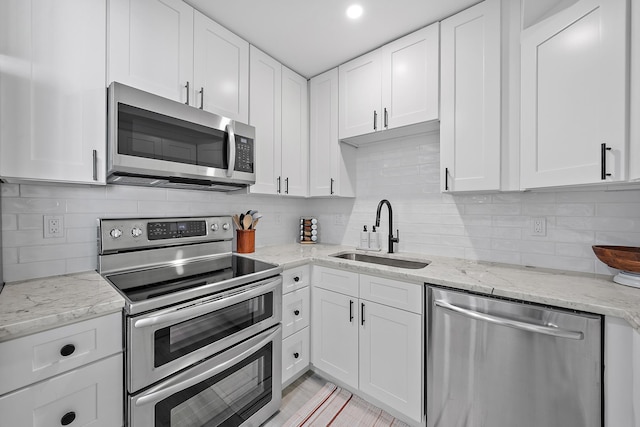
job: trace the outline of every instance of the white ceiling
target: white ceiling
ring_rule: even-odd
[[[478,2],[477,0],[191,0],[184,1],[303,76],[310,78],[413,31],[451,15]],[[353,21],[346,17],[346,8],[353,3],[360,3],[365,11],[359,20]]]

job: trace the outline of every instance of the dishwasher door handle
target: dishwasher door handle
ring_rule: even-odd
[[[448,310],[473,319],[485,321],[489,323],[542,334],[563,338],[578,340],[584,339],[584,333],[579,331],[564,330],[554,326],[548,326],[538,325],[520,321],[504,318],[459,307],[442,300],[435,300],[433,305]]]

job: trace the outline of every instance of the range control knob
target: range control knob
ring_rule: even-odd
[[[134,237],[138,237],[142,235],[142,230],[140,228],[136,227],[134,227],[131,231],[131,235]]]
[[[109,234],[110,234],[111,237],[115,239],[119,238],[122,234],[122,231],[119,229],[115,228],[111,230]]]
[[[217,223],[213,223],[212,225],[211,223],[211,230],[214,232],[218,231],[219,227]]]
[[[224,223],[222,226],[223,230],[229,230],[230,226],[229,223]]]

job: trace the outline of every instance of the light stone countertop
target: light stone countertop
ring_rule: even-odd
[[[616,284],[607,276],[472,261],[453,258],[428,256],[412,253],[387,254],[383,252],[372,253],[379,256],[431,261],[430,265],[421,269],[405,269],[334,258],[329,255],[345,251],[354,251],[354,247],[322,244],[302,245],[296,243],[259,248],[253,254],[242,254],[248,257],[281,265],[287,269],[311,263],[420,284],[427,283],[565,308],[618,317],[625,320],[640,333],[640,289]],[[96,272],[92,271],[6,284],[0,295],[0,342],[52,328],[122,310],[124,303],[122,296]]]
[[[124,306],[124,299],[118,292],[95,271],[16,282],[7,283],[0,294],[0,342],[106,314],[121,311]]]
[[[431,261],[430,265],[421,269],[406,269],[335,258],[328,256],[344,251],[354,251],[354,247],[321,244],[313,245],[288,244],[261,248],[257,248],[255,253],[247,255],[253,258],[282,265],[286,269],[312,262],[316,264],[421,284],[427,283],[492,295],[510,298],[581,311],[618,317],[627,321],[636,331],[640,332],[640,289],[614,283],[609,276],[482,262],[410,253],[388,254],[384,252],[372,253],[379,256]],[[369,253],[365,251],[356,252]]]

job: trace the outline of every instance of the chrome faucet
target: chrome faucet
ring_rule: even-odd
[[[375,223],[376,227],[380,227],[380,216],[383,204],[387,204],[389,215],[389,226],[388,233],[389,231],[388,240],[388,253],[394,253],[393,247],[393,243],[399,243],[399,230],[397,230],[397,235],[395,238],[393,235],[393,222],[392,207],[389,201],[383,198],[378,204]]]

